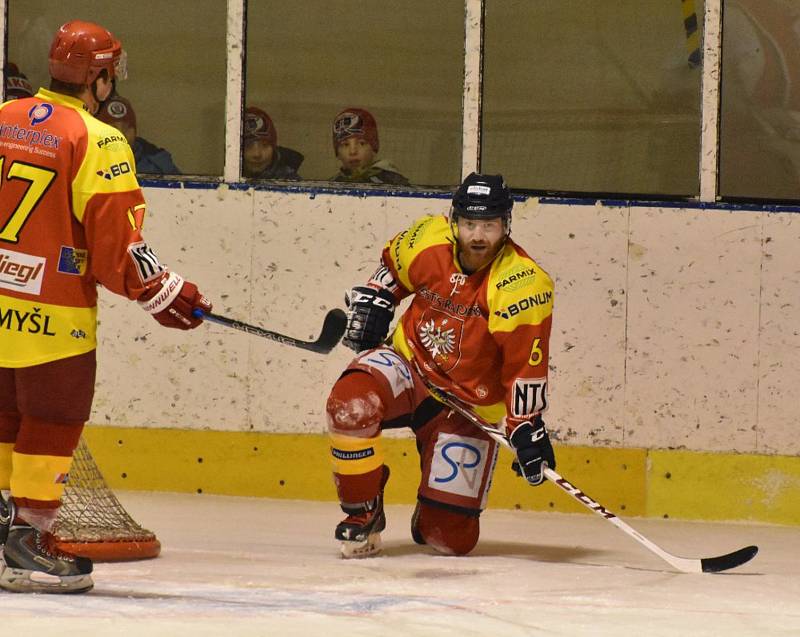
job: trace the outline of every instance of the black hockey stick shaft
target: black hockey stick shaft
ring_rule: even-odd
[[[686,573],[719,572],[731,569],[750,561],[758,552],[757,546],[748,546],[728,554],[709,558],[685,558],[672,555],[651,541],[595,500],[587,495],[545,464],[544,473],[547,479],[590,510],[607,520],[678,570]],[[473,411],[471,407],[457,398],[431,385],[423,376],[424,381],[432,393],[447,406],[467,419],[503,446],[512,448],[504,432],[483,420]]]
[[[283,344],[322,354],[327,354],[337,345],[344,333],[346,325],[346,314],[342,310],[337,308],[328,312],[325,317],[319,338],[315,341],[305,341],[298,339],[220,315],[212,313],[206,313],[196,308],[193,313],[195,317],[210,321],[230,328],[261,337]]]

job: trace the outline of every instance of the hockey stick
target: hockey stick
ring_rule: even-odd
[[[716,572],[725,571],[739,566],[751,560],[758,553],[758,547],[751,545],[725,555],[708,558],[684,558],[670,554],[645,537],[602,505],[573,485],[545,464],[544,469],[545,477],[586,507],[610,522],[678,570],[685,573]],[[431,385],[423,376],[423,380],[433,394],[447,406],[463,416],[503,446],[512,449],[504,432],[481,419],[467,404]]]
[[[284,344],[322,354],[327,354],[335,347],[345,332],[346,324],[346,315],[343,310],[337,308],[328,312],[325,317],[320,336],[316,341],[310,342],[301,340],[235,320],[227,317],[211,313],[205,313],[199,309],[195,309],[193,314],[196,318],[200,318],[250,334],[266,338]]]

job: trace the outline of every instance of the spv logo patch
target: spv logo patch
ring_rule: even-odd
[[[481,483],[489,451],[489,442],[475,438],[441,432],[439,435],[434,449],[428,486],[434,489],[472,498],[480,496]]]
[[[409,390],[413,389],[413,380],[406,361],[392,350],[384,348],[380,348],[370,352],[358,359],[358,363],[367,366],[376,370],[384,376],[389,383],[394,397],[398,397],[404,390]]]

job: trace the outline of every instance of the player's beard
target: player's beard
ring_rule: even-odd
[[[478,242],[474,241],[459,246],[459,258],[463,267],[473,272],[480,269],[492,261],[502,246],[503,240],[494,245],[487,241]]]

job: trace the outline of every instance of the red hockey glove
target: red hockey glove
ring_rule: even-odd
[[[196,285],[184,279],[172,271],[164,274],[157,284],[147,290],[138,300],[139,305],[150,314],[161,324],[167,327],[186,330],[195,328],[201,324],[204,319],[193,317],[193,309],[200,308],[204,314],[211,311],[212,305],[198,290]]]

